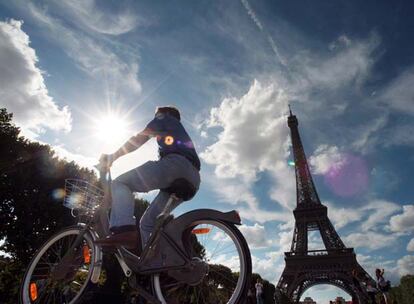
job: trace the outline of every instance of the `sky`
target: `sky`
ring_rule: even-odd
[[[207,207],[225,211],[236,209],[240,211],[243,222],[241,229],[251,248],[254,271],[276,284],[284,267],[283,252],[290,250],[294,224],[292,211],[296,204],[294,168],[287,164],[292,158],[287,120],[289,103],[299,120],[299,129],[317,189],[322,202],[329,207],[328,215],[345,244],[355,249],[359,263],[373,275],[375,267],[386,268],[386,278],[397,284],[401,275],[414,272],[414,217],[412,173],[414,169],[414,61],[412,35],[414,31],[413,4],[408,1],[206,1],[96,1],[92,0],[0,1],[0,106],[9,109],[25,137],[51,145],[60,156],[91,167],[102,153],[112,153],[130,136],[141,130],[152,119],[156,105],[175,105],[181,110],[183,123],[194,142],[202,162],[202,183],[197,196],[177,209],[177,214],[193,209]],[[156,157],[156,142],[149,142],[138,151],[117,161],[113,168],[114,177]],[[312,288],[304,294],[325,303],[339,295],[350,298],[338,289],[325,285]],[[321,249],[320,235],[310,234],[310,249]],[[142,196],[151,200],[154,192]]]

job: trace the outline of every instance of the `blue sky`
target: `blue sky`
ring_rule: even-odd
[[[54,146],[59,155],[86,165],[93,164],[101,152],[110,152],[150,120],[157,105],[173,104],[181,109],[184,124],[195,142],[202,159],[202,186],[196,198],[180,207],[176,213],[206,206],[223,210],[240,209],[244,224],[242,230],[251,246],[255,271],[276,283],[284,264],[282,252],[289,249],[292,236],[293,216],[291,212],[296,203],[294,173],[288,162],[291,158],[286,117],[289,102],[298,118],[301,135],[321,200],[329,206],[329,215],[345,244],[355,248],[360,263],[371,273],[376,266],[384,267],[389,278],[396,282],[401,275],[414,271],[414,217],[412,175],[414,168],[414,64],[412,34],[414,29],[413,6],[409,1],[260,1],[98,1],[0,1],[0,105],[11,110],[26,136]],[[115,176],[156,156],[156,143],[149,143],[139,151],[117,162],[114,167]],[[341,293],[332,288],[323,286],[309,290],[309,294],[323,302]],[[112,113],[111,141],[100,136],[98,131],[108,125],[107,114]],[[320,247],[318,236],[312,236],[312,247]]]

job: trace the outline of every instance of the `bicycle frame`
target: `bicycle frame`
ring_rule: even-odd
[[[238,225],[242,224],[240,218],[236,211],[232,211],[225,213],[209,209],[200,209],[188,212],[174,219],[170,212],[170,206],[176,197],[172,194],[162,214],[158,217],[156,226],[149,240],[147,245],[143,250],[140,257],[123,247],[116,248],[114,254],[118,261],[126,277],[130,277],[133,273],[144,274],[151,274],[163,272],[168,272],[169,275],[174,276],[174,271],[186,268],[191,265],[192,257],[188,251],[188,246],[182,236],[186,234],[190,235],[191,231],[187,231],[191,224],[203,219],[213,219]],[[94,242],[97,238],[109,235],[109,216],[108,212],[111,204],[110,192],[111,176],[109,170],[100,169],[100,179],[101,185],[104,191],[104,200],[102,204],[96,211],[91,221],[87,223],[77,223],[84,228],[77,238],[72,246],[73,249],[78,245],[85,233],[90,233]],[[101,246],[95,245],[95,256],[91,281],[97,284],[101,272],[103,252]],[[190,280],[194,273],[189,272],[188,279]],[[182,275],[179,279],[183,279]]]

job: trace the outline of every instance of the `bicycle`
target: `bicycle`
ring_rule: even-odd
[[[64,206],[71,208],[73,216],[77,217],[78,224],[62,230],[49,238],[33,257],[25,273],[19,293],[21,304],[48,303],[63,303],[67,304],[82,303],[82,297],[90,287],[96,285],[101,278],[103,254],[114,254],[131,288],[150,303],[164,304],[169,303],[239,303],[245,299],[251,276],[251,256],[247,243],[237,227],[242,221],[235,210],[225,213],[210,209],[201,209],[190,211],[176,218],[171,213],[171,207],[177,199],[189,200],[196,191],[186,180],[180,179],[173,182],[170,188],[164,190],[171,194],[163,212],[158,216],[156,226],[145,248],[138,253],[120,246],[108,251],[93,242],[97,239],[109,235],[110,193],[111,175],[109,169],[99,168],[100,188],[84,180],[66,180]],[[138,276],[150,276],[151,288],[146,288],[139,283]]]

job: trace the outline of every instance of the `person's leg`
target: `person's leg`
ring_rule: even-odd
[[[157,216],[162,212],[165,207],[170,196],[170,194],[161,190],[144,213],[141,219],[140,224],[140,228],[142,244],[143,248],[144,248],[154,228]],[[171,208],[173,209],[179,205],[183,201],[179,201],[174,203],[176,204]]]
[[[167,188],[175,179],[184,178],[191,183],[198,189],[200,182],[200,178],[199,173],[187,159],[179,155],[168,155],[161,160],[163,169],[162,173],[162,179],[164,179],[168,185],[163,187],[159,187],[160,189]],[[143,215],[140,222],[140,228],[143,249],[154,228],[157,216],[162,212],[169,198],[169,193],[162,191],[160,192],[153,201]],[[174,206],[172,206],[171,211],[179,205],[183,201],[176,201]]]
[[[115,227],[135,225],[135,218],[133,217],[134,207],[132,192],[147,192],[156,189],[161,189],[168,188],[175,179],[184,178],[190,182],[198,189],[200,181],[199,173],[185,157],[173,154],[165,157],[158,161],[150,161],[139,167],[120,176],[113,181],[112,191],[113,203],[112,201],[111,220],[110,225],[112,229]],[[154,225],[157,215],[161,213],[168,199],[167,195],[160,193],[145,213],[141,219],[142,239],[144,245]]]
[[[388,304],[388,293],[386,292],[381,293],[383,294],[384,302],[386,304]]]
[[[150,161],[140,166],[121,175],[114,180],[111,187],[112,193],[112,203],[110,223],[110,227],[114,230],[119,227],[128,227],[132,225],[135,226],[134,207],[134,201],[133,192],[146,192],[168,186],[169,184],[162,176],[163,167],[161,162]]]

